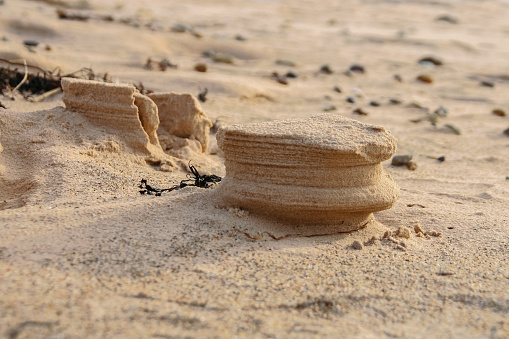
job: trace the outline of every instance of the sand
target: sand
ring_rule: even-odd
[[[317,237],[284,236],[279,222],[236,208],[216,208],[213,189],[190,187],[156,196],[140,195],[138,185],[143,177],[156,187],[171,187],[187,177],[182,170],[167,172],[146,163],[146,155],[130,150],[117,134],[65,109],[61,94],[35,104],[18,95],[0,97],[0,141],[3,147],[0,162],[0,335],[10,338],[125,337],[181,338],[192,337],[354,337],[446,337],[509,337],[509,187],[509,138],[502,132],[509,127],[509,118],[492,114],[493,108],[508,111],[509,3],[501,1],[321,1],[161,1],[65,1],[68,12],[89,15],[89,21],[59,20],[54,1],[3,1],[0,10],[0,58],[26,60],[30,64],[51,70],[59,66],[65,74],[87,66],[120,82],[140,84],[153,91],[197,94],[208,88],[207,100],[201,106],[212,122],[243,123],[309,117],[325,110],[384,127],[398,139],[398,154],[412,154],[416,170],[392,166],[389,159],[381,164],[401,188],[400,198],[391,209],[375,213],[376,220],[357,232]],[[222,155],[212,133],[207,154],[192,161],[201,173],[225,174]],[[146,59],[171,61],[178,68],[145,69]],[[418,59],[429,56],[441,59],[443,65],[419,64]],[[209,49],[220,54],[224,64],[201,55]],[[21,42],[33,38],[41,43],[30,52]],[[430,116],[440,105],[448,109],[447,117]],[[193,27],[181,33],[170,31],[178,23]],[[208,72],[194,71],[196,63],[206,63]],[[432,84],[414,80],[422,74],[432,78]],[[364,66],[365,74],[357,67],[345,74],[352,64]],[[299,77],[283,79],[290,70]],[[494,87],[482,86],[481,81],[493,82]],[[194,152],[178,154],[187,160]],[[382,105],[376,107],[369,104],[374,99]],[[445,124],[459,128],[459,135]]]

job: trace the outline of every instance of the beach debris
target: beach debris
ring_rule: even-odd
[[[369,102],[370,106],[377,107],[378,107],[382,104],[380,102],[376,100],[373,100]]]
[[[70,12],[64,9],[59,8],[56,11],[58,18],[64,20],[84,21],[88,21],[90,19],[90,15],[87,15],[82,13],[74,12]],[[110,21],[114,20],[113,19],[112,17]]]
[[[435,81],[434,80],[430,75],[422,74],[418,76],[417,76],[416,80],[417,80],[424,83],[431,84]]]
[[[397,155],[392,158],[391,165],[396,166],[403,166],[408,164],[412,159],[413,155],[409,154],[405,154],[407,155]]]
[[[346,101],[349,103],[355,103],[356,101],[356,99],[354,97],[350,96],[346,98]]]
[[[199,63],[194,66],[195,71],[200,72],[207,72],[207,65],[203,63]]]
[[[205,87],[202,91],[201,89],[198,95],[198,100],[203,103],[207,101],[207,97],[206,97],[208,93],[208,89],[206,88]]]
[[[492,114],[502,117],[506,116],[506,112],[504,110],[500,109],[493,109],[492,112]]]
[[[325,112],[328,112],[337,110],[337,107],[333,105],[330,105],[323,108],[324,113]]]
[[[367,115],[369,115],[369,113],[363,109],[361,108],[358,108],[354,109],[352,113],[354,114],[366,116]]]
[[[145,194],[150,195],[161,196],[163,192],[169,192],[190,186],[193,186],[201,188],[212,188],[216,186],[216,184],[220,182],[222,178],[214,174],[208,175],[201,175],[198,171],[194,165],[191,165],[191,160],[188,165],[191,173],[187,175],[187,179],[182,180],[179,184],[168,188],[161,189],[155,188],[149,185],[146,179],[142,179],[139,186],[140,190],[140,194]]]
[[[446,117],[448,113],[448,109],[442,106],[439,106],[433,113],[438,116],[441,117]]]
[[[342,91],[340,87],[338,86],[334,86],[333,91],[337,92],[338,93],[342,93]]]
[[[507,136],[509,136],[509,128],[508,128],[504,130],[503,133],[504,134]]]
[[[181,94],[170,92],[164,93],[152,93],[147,96],[157,105],[158,109],[160,124],[158,134],[170,134],[181,138],[194,139],[199,141],[203,153],[207,150],[209,142],[209,134],[212,124],[204,112],[198,100],[192,95],[187,93]]]
[[[418,63],[422,65],[432,65],[439,66],[443,65],[443,64],[442,60],[433,56],[427,56],[420,59],[419,59]]]
[[[350,66],[349,70],[354,73],[364,74],[365,72],[365,67],[359,64],[354,64]]]
[[[151,58],[147,58],[147,60],[144,66],[145,70],[146,69],[152,70],[155,66],[161,71],[165,71],[169,68],[177,69],[178,65],[171,62],[166,58],[164,58],[158,61],[154,60]]]
[[[360,250],[362,250],[364,246],[363,245],[360,241],[356,240],[350,245],[353,249]]]
[[[462,133],[461,129],[457,126],[453,124],[449,123],[447,124],[445,124],[444,127],[445,127],[451,131],[455,134],[457,135],[461,135]]]
[[[390,176],[384,173],[381,161],[389,158],[395,151],[396,139],[381,126],[370,125],[335,114],[322,113],[311,118],[233,125],[220,128],[216,135],[218,145],[224,152],[227,173],[217,191],[222,203],[228,206],[237,206],[254,213],[285,221],[296,222],[300,225],[315,225],[308,231],[331,233],[352,231],[363,227],[374,218],[371,212],[390,208],[398,197],[399,189]],[[310,171],[314,173],[313,177],[308,176]],[[325,224],[325,229],[317,230]]]
[[[334,71],[331,69],[329,65],[326,64],[321,66],[319,72],[325,74],[327,74],[328,75],[333,73]]]
[[[436,18],[435,21],[444,22],[452,24],[458,24],[458,19],[455,18],[447,14],[443,14],[445,15],[441,15]]]
[[[484,87],[488,87],[492,88],[495,87],[495,83],[491,81],[484,80],[480,82],[480,85]]]
[[[63,78],[61,83],[64,94],[62,99],[69,110],[81,113],[91,121],[102,126],[118,131],[117,136],[121,138],[124,143],[136,151],[157,154],[161,149],[156,133],[159,123],[157,108],[152,100],[145,96],[136,92],[135,86],[128,84],[116,84],[70,78]]]
[[[275,61],[276,64],[282,66],[292,67],[296,67],[296,63],[292,61],[289,60],[279,59]]]

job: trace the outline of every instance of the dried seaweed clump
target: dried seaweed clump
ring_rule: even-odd
[[[381,162],[390,158],[396,149],[396,139],[382,127],[366,124],[339,115],[321,114],[310,118],[226,126],[217,132],[217,141],[225,156],[226,175],[217,191],[224,204],[236,206],[274,218],[300,225],[326,225],[322,230],[327,233],[352,231],[364,227],[373,217],[373,212],[390,208],[398,198],[399,188],[388,174],[384,173]]]

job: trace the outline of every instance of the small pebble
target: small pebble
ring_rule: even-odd
[[[336,86],[333,88],[334,91],[338,93],[342,93],[342,91],[340,87]]]
[[[322,65],[320,69],[320,72],[326,74],[332,74],[333,72],[333,70],[328,66],[330,65]]]
[[[240,41],[245,41],[246,39],[244,36],[240,35],[236,35],[235,38],[235,40]]]
[[[462,134],[461,129],[457,126],[453,124],[445,124],[444,126],[449,129],[457,135],[461,135]]]
[[[292,61],[288,60],[279,59],[274,62],[278,65],[291,67],[295,67],[296,65],[296,63]]]
[[[441,15],[435,19],[435,21],[439,21],[446,22],[452,24],[458,24],[458,20],[456,18],[452,17],[449,15]]]
[[[502,132],[504,133],[504,134],[508,136],[509,136],[509,128],[508,128]]]
[[[34,47],[38,46],[39,44],[39,42],[35,40],[24,40],[23,43],[25,46]]]
[[[419,60],[418,63],[422,65],[431,64],[436,66],[440,66],[443,65],[443,62],[439,59],[435,57],[431,56],[427,56],[429,57],[424,57]]]
[[[434,80],[431,76],[423,74],[424,75],[419,75],[416,79],[421,82],[430,84],[434,82]]]
[[[350,96],[346,98],[346,101],[349,103],[355,103],[356,101],[357,100],[353,97]]]
[[[397,155],[392,158],[392,160],[391,164],[394,166],[401,166],[406,165],[411,161],[413,156],[411,154],[407,154],[405,155]]]
[[[212,60],[217,63],[233,64],[233,57],[230,55],[222,53],[216,53],[212,56]]]
[[[481,86],[488,87],[492,88],[496,86],[495,85],[493,82],[489,81],[481,81],[480,84]]]
[[[506,176],[506,180],[509,180],[509,176]]]
[[[378,107],[381,105],[379,101],[374,100],[369,103],[371,106]]]
[[[397,236],[403,238],[410,239],[411,236],[410,231],[408,228],[404,227],[399,227],[399,228],[396,233]]]
[[[353,88],[352,91],[352,93],[358,97],[363,97],[363,93],[361,89],[357,88]]]
[[[365,73],[365,69],[364,66],[357,64],[353,64],[355,65],[351,65],[349,69],[351,72],[358,73],[362,74]]]
[[[434,111],[434,115],[435,114],[441,117],[446,117],[448,113],[448,109],[442,106],[439,107],[439,108]]]
[[[495,109],[491,112],[495,115],[502,117],[506,116],[506,114],[504,110],[500,109]]]
[[[424,109],[427,107],[425,107],[420,103],[416,101],[413,101],[409,103],[408,106],[410,108]]]
[[[389,99],[389,103],[393,105],[397,105],[402,104],[402,101],[398,99],[394,98],[390,98],[392,99]]]
[[[2,36],[2,41],[8,42],[9,41],[10,41],[9,37],[5,36]]]
[[[183,24],[174,24],[176,25],[172,26],[171,31],[174,32],[179,33],[183,33],[189,30],[191,28],[187,25]]]
[[[199,63],[194,66],[194,69],[199,72],[207,72],[207,65],[202,63]]]
[[[288,84],[287,78],[285,76],[281,75],[276,72],[273,72],[272,74],[272,78],[276,80],[277,82],[281,84],[286,85]]]
[[[352,248],[358,250],[362,250],[363,248],[363,244],[360,242],[356,240],[351,244],[351,246]]]
[[[325,96],[324,94],[324,99],[326,100],[330,100],[328,101],[332,100],[332,97],[330,95],[326,94]]]
[[[399,82],[403,82],[403,81],[402,77],[398,74],[395,74],[394,76],[394,80],[398,81]]]
[[[52,47],[50,45],[46,45],[45,48],[46,51],[52,51]]]
[[[412,171],[415,171],[416,170],[418,166],[416,165],[418,164],[412,161],[411,161],[406,164],[408,169]]]
[[[445,156],[441,156],[436,159],[440,162],[446,161],[445,160]]]
[[[358,108],[353,111],[354,114],[363,115],[368,115],[368,112],[364,111],[362,108]]]
[[[333,105],[329,105],[331,106],[327,106],[323,108],[323,111],[328,112],[337,110],[337,108]]]
[[[286,77],[289,78],[297,78],[298,76],[298,74],[294,72],[290,71],[286,73]]]

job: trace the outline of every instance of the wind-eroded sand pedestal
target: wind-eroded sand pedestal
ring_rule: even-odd
[[[310,225],[308,231],[322,233],[346,232],[363,228],[373,217],[373,212],[390,208],[398,198],[399,188],[388,174],[384,173],[381,162],[390,158],[396,149],[396,139],[381,126],[370,125],[338,115],[320,114],[307,119],[300,119],[227,126],[220,129],[217,135],[218,144],[225,156],[226,176],[217,190],[220,197],[225,204],[239,207],[280,220],[301,225]]]

